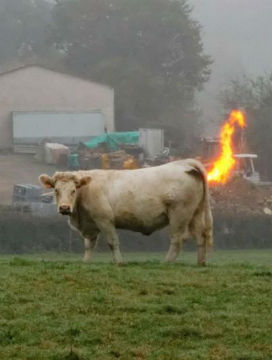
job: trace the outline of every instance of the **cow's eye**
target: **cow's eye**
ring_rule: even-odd
[[[72,192],[70,193],[75,194],[76,190],[72,190]]]

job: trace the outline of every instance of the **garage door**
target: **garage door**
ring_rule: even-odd
[[[75,145],[82,141],[86,141],[95,136],[103,134],[105,131],[105,122],[103,113],[99,111],[94,111],[90,112],[12,112],[13,132],[13,139],[14,145],[37,145],[44,139],[50,139],[51,142],[59,142],[68,145]]]

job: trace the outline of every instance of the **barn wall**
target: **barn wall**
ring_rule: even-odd
[[[106,86],[91,82],[75,77],[34,66],[23,68],[4,74],[0,75],[0,148],[10,148],[12,145],[12,134],[11,111],[90,111],[98,109],[104,113],[108,131],[114,131],[114,90]]]

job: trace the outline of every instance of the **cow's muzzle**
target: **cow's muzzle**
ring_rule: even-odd
[[[63,215],[71,215],[72,211],[71,212],[71,207],[66,205],[63,205],[59,207],[59,213]]]

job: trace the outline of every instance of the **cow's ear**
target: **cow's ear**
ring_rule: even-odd
[[[80,187],[87,185],[91,182],[92,179],[91,176],[85,176],[83,177],[77,181],[76,187],[78,188],[82,188]]]
[[[39,176],[39,180],[42,185],[44,185],[44,187],[49,188],[54,188],[54,185],[53,178],[45,174],[43,174]]]

